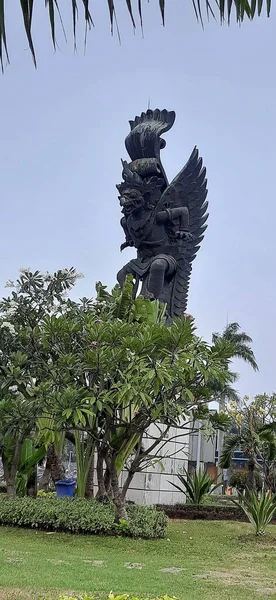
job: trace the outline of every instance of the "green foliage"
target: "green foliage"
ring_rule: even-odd
[[[117,285],[110,294],[101,283],[97,283],[97,298],[93,302],[85,298],[76,303],[64,297],[64,293],[73,285],[78,276],[74,269],[58,271],[54,274],[32,273],[25,268],[16,283],[10,281],[8,285],[17,290],[0,304],[0,351],[0,387],[3,398],[0,402],[0,418],[5,447],[9,434],[15,447],[30,438],[47,449],[48,443],[63,444],[65,431],[75,442],[78,477],[78,495],[83,498],[95,448],[110,472],[112,487],[125,465],[132,475],[145,464],[156,458],[157,441],[153,440],[152,449],[142,450],[142,439],[150,424],[159,423],[166,429],[194,420],[200,415],[202,421],[209,419],[208,401],[212,398],[214,383],[223,385],[232,380],[228,365],[232,355],[232,345],[222,340],[213,348],[196,336],[194,323],[184,316],[175,320],[170,327],[165,325],[165,305],[142,298],[133,299],[133,279],[128,277],[122,291]],[[213,416],[213,427],[223,427],[226,420]],[[119,505],[118,494],[113,490],[114,501]],[[13,474],[17,467],[13,459]],[[10,485],[9,496],[14,492]],[[160,440],[164,438],[161,427]]]
[[[251,472],[251,477],[248,484],[251,489],[256,486],[258,474],[259,462],[263,472],[265,489],[273,490],[275,486],[276,460],[276,436],[272,426],[276,415],[276,398],[275,394],[270,395],[264,394],[255,397],[251,403],[247,396],[240,404],[230,403],[227,411],[230,418],[230,428],[236,433],[228,433],[224,439],[220,460],[220,466],[225,469],[230,467],[234,450],[238,449],[242,451],[248,460],[248,468]]]
[[[239,492],[242,492],[247,489],[249,485],[248,476],[248,472],[237,471],[233,470],[231,474],[230,481],[230,483],[229,481],[231,487],[235,487]],[[255,479],[256,487],[257,491],[261,491],[263,486],[263,484],[262,479],[260,474],[257,470],[255,473]]]
[[[254,492],[250,492],[245,495],[239,493],[239,502],[233,501],[240,506],[248,518],[251,523],[254,527],[256,535],[264,535],[266,527],[270,522],[276,512],[276,496],[272,496],[263,492],[261,493],[259,498]]]
[[[28,481],[37,465],[44,458],[45,454],[45,447],[36,448],[34,445],[32,440],[27,438],[24,441],[21,449],[20,458],[17,471],[16,484],[16,492],[18,496],[22,496],[26,495],[26,489]]]
[[[155,538],[163,538],[165,533],[168,522],[168,518],[163,511],[157,511],[155,507],[148,507],[132,504],[127,504],[127,511],[128,519],[127,523],[128,531],[124,531],[125,524],[121,523],[121,533],[127,533],[133,537],[142,537],[146,539]]]
[[[237,22],[242,22],[244,18],[253,19],[256,14],[260,15],[266,10],[269,17],[271,6],[271,0],[266,0],[266,2],[253,0],[228,0],[228,2],[215,0],[192,0],[191,3],[195,13],[196,19],[203,25],[205,14],[207,18],[213,17],[220,19],[222,23],[227,20],[229,24],[231,16],[234,12]],[[33,0],[20,0],[18,3],[19,11],[21,8],[25,32],[34,63],[36,66],[36,57],[34,44],[32,36],[33,4]],[[61,21],[62,28],[66,40],[66,35],[62,15],[61,3],[56,0],[45,0],[45,6],[47,10],[53,46],[55,50],[57,45],[56,34],[57,21]],[[94,24],[90,9],[95,3],[84,0],[81,3],[76,0],[72,0],[71,7],[74,44],[76,48],[76,24],[78,19],[79,11],[83,5],[83,19],[85,23],[86,30],[91,28]],[[7,62],[9,62],[4,2],[0,2],[0,60],[3,70],[3,55],[5,54]],[[141,0],[125,0],[125,6],[130,18],[133,27],[136,28],[135,7],[137,7],[141,29],[143,26],[143,17],[142,4]],[[106,0],[106,7],[109,12],[111,28],[112,33],[114,24],[118,27],[116,16],[116,9],[120,3],[115,0]],[[163,26],[165,23],[165,4],[171,8],[170,3],[163,0],[159,0],[159,5]]]
[[[177,490],[181,492],[187,496],[190,503],[196,505],[204,504],[203,503],[206,496],[211,494],[214,490],[221,486],[221,484],[216,484],[216,480],[212,479],[208,472],[203,472],[200,470],[197,472],[195,471],[191,473],[185,471],[185,475],[179,474],[177,476],[183,487],[181,487],[171,482],[171,483]]]
[[[212,335],[212,340],[215,347],[221,341],[227,341],[232,344],[233,348],[233,357],[241,359],[248,363],[256,372],[258,367],[254,353],[251,346],[253,340],[249,335],[244,332],[240,331],[240,324],[234,322],[227,325],[221,335],[217,332]]]
[[[43,412],[43,404],[41,400],[40,387],[45,381],[49,381],[49,373],[48,356],[43,346],[42,333],[42,325],[46,316],[50,314],[61,314],[65,309],[68,301],[65,295],[75,283],[79,276],[74,268],[59,270],[53,274],[36,271],[32,272],[28,269],[21,269],[19,277],[15,282],[9,280],[5,286],[12,289],[11,295],[0,301],[0,452],[5,460],[5,465],[10,487],[15,485],[16,471],[22,475],[17,477],[17,488],[20,493],[24,493],[28,477],[38,461],[42,458],[43,450],[33,451],[33,457],[29,439],[34,439],[39,419]],[[46,440],[40,440],[39,446],[46,444]]]
[[[43,490],[38,490],[37,495],[38,498],[42,498],[47,499],[49,500],[55,498],[56,500],[56,493],[55,491],[49,492],[47,492]]]
[[[76,533],[102,534],[109,535],[119,534],[143,538],[153,538],[164,537],[167,524],[167,518],[163,512],[157,510],[153,507],[147,507],[132,505],[127,506],[127,513],[128,517],[127,526],[115,524],[115,508],[112,503],[104,504],[100,503],[95,500],[89,500],[46,497],[42,496],[38,499],[28,498],[0,499],[0,525],[7,525]]]

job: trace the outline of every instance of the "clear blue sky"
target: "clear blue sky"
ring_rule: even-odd
[[[33,68],[16,2],[8,3],[7,25],[11,64],[1,79],[1,212],[0,291],[5,293],[4,284],[8,278],[15,279],[19,266],[50,271],[73,265],[86,276],[78,284],[75,294],[92,296],[97,279],[111,287],[115,282],[116,272],[134,254],[132,250],[120,254],[119,247],[123,240],[115,185],[121,178],[120,157],[127,158],[123,141],[129,129],[127,121],[147,108],[149,97],[151,106],[176,110],[177,118],[174,128],[166,135],[167,146],[163,153],[163,162],[171,179],[182,168],[195,144],[199,147],[208,171],[210,218],[205,240],[194,264],[188,309],[195,317],[200,334],[210,341],[212,331],[221,331],[227,321],[236,321],[254,338],[254,348],[260,368],[258,375],[239,363],[234,366],[240,371],[239,392],[251,394],[276,391],[275,359],[276,273],[276,207],[275,175],[276,85],[275,53],[276,7],[270,20],[263,18],[241,26],[221,27],[212,21],[204,30],[196,23],[190,2],[179,0],[168,2],[166,28],[162,28],[156,0],[144,4],[144,39],[138,29],[134,35],[124,3],[118,0],[118,17],[122,42],[110,35],[106,1],[96,0],[93,13],[96,28],[88,35],[87,55],[83,56],[83,27],[78,30],[78,53],[74,55],[69,34],[67,45],[59,32],[59,50],[54,54],[50,41],[48,20],[43,5],[35,11],[33,29],[37,49],[38,71]],[[64,12],[66,28],[70,28],[70,10]]]

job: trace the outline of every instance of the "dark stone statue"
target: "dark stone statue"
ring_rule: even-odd
[[[120,250],[133,245],[137,250],[137,257],[126,264],[119,272],[117,278],[121,287],[128,273],[134,276],[134,295],[140,294],[149,299],[158,299],[167,304],[167,313],[170,318],[183,314],[186,309],[189,283],[193,261],[203,239],[208,216],[206,212],[208,204],[206,200],[207,192],[206,169],[202,167],[202,160],[199,156],[197,148],[194,149],[187,163],[170,185],[160,159],[160,151],[166,144],[161,135],[173,126],[176,114],[172,111],[149,110],[129,123],[131,130],[124,143],[132,162],[123,161],[123,182],[117,186],[123,215],[121,222],[125,235],[125,240]]]

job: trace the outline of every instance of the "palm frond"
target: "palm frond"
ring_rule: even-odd
[[[271,0],[225,0],[191,0],[196,19],[203,25],[205,18],[209,19],[209,17],[218,18],[222,24],[225,22],[229,24],[233,15],[239,24],[246,18],[251,20],[257,15],[259,16],[265,12],[269,17],[271,9]],[[91,7],[96,7],[96,3],[91,0],[71,0],[72,22],[72,26],[74,45],[76,48],[76,28],[79,12],[79,7],[83,8],[83,18],[86,26],[86,30],[91,28],[94,24],[90,10]],[[34,0],[18,0],[18,5],[22,13],[25,32],[27,37],[29,46],[35,65],[36,61],[35,51],[32,34],[32,27]],[[55,49],[56,45],[56,17],[60,20],[63,30],[64,30],[62,15],[59,0],[45,0],[45,6],[48,12],[52,42]],[[5,20],[5,0],[0,0],[0,61],[3,71],[3,59],[5,54],[7,62],[9,61]],[[136,11],[141,27],[143,27],[142,0],[125,0],[125,5],[130,17],[131,23],[134,28],[136,27]],[[112,33],[114,21],[117,26],[116,16],[116,8],[120,0],[106,0],[106,5],[109,12],[110,23]],[[175,7],[174,3],[169,3],[164,0],[159,0],[158,4],[163,25],[165,24],[165,8],[172,11]]]
[[[219,465],[222,468],[229,468],[230,464],[231,464],[232,454],[235,449],[239,446],[240,438],[239,434],[230,434],[225,437],[222,448],[220,460]]]
[[[250,365],[254,371],[258,371],[258,365],[253,351],[250,345],[253,341],[251,337],[244,332],[240,332],[240,326],[237,322],[233,322],[228,324],[223,331],[222,334],[216,333],[218,332],[213,333],[212,339],[213,347],[217,348],[222,341],[226,342],[232,345],[233,349],[233,358],[239,358]]]
[[[247,347],[246,345],[239,343],[236,347],[235,353],[235,357],[241,359],[252,367],[254,371],[258,371],[258,365],[256,361],[254,353],[252,349]]]

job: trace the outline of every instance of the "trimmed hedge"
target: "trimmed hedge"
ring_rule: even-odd
[[[115,509],[113,504],[103,504],[93,500],[42,498],[37,499],[29,498],[16,498],[12,499],[0,498],[0,525],[26,527],[47,530],[80,533],[110,535],[124,535],[148,539],[164,537],[168,519],[163,511],[159,512],[155,507],[147,507],[135,505],[127,505],[128,520],[114,523]]]
[[[247,522],[248,520],[244,512],[233,503],[233,505],[224,506],[208,505],[195,506],[190,504],[182,505],[158,505],[156,508],[166,514],[170,519],[201,520],[218,520]],[[276,522],[276,518],[273,518],[271,523]]]

